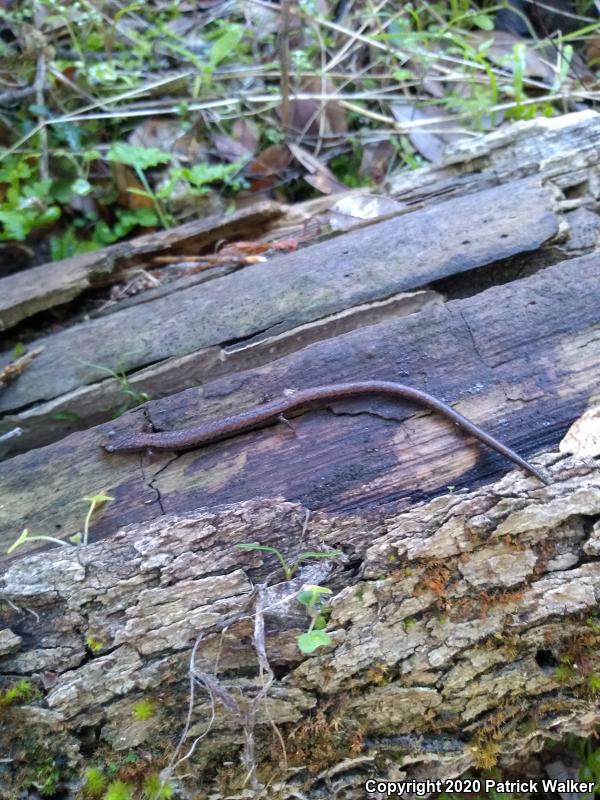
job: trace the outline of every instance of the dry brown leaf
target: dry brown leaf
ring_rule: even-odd
[[[272,145],[264,150],[253,159],[247,166],[245,170],[245,174],[250,181],[252,193],[272,189],[277,179],[281,177],[291,161],[291,155],[288,149],[285,145]]]
[[[335,99],[324,102],[317,99],[297,99],[292,95],[290,99],[290,127],[294,132],[314,137],[321,135],[329,137],[344,136],[347,132],[347,116],[346,112]],[[335,95],[335,86],[332,81],[328,79],[322,80],[317,77],[311,77],[304,80],[299,88],[299,92],[319,94]],[[275,110],[281,118],[281,105]]]
[[[463,140],[466,134],[456,130],[458,123],[442,108],[438,106],[420,106],[415,103],[406,102],[390,104],[390,109],[395,119],[400,122],[406,122],[423,121],[423,125],[411,129],[408,134],[410,140],[414,147],[423,157],[432,162],[441,160],[447,143]]]
[[[255,153],[260,139],[260,133],[257,125],[252,121],[244,117],[235,120],[232,127],[232,135],[235,140],[239,141],[247,152]]]
[[[363,178],[369,178],[378,184],[382,182],[386,176],[395,154],[395,149],[393,143],[388,139],[375,142],[367,142],[363,148],[361,163],[359,169],[359,176]]]
[[[347,190],[346,186],[338,181],[334,174],[312,154],[298,145],[293,143],[289,143],[288,148],[296,160],[306,169],[308,174],[304,176],[305,181],[325,194],[329,194]]]
[[[144,186],[131,168],[126,165],[116,162],[112,162],[111,167],[114,177],[117,190],[117,201],[120,206],[133,210],[144,208],[153,208],[153,202],[150,197],[138,194],[137,191],[145,191]]]
[[[216,133],[212,137],[212,141],[219,157],[223,160],[231,163],[247,159],[252,153],[245,148],[243,144],[232,137],[225,134]]]

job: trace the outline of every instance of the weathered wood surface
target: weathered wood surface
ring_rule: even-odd
[[[228,217],[224,216],[210,217],[193,221],[169,230],[152,233],[128,241],[120,242],[97,251],[80,255],[13,274],[0,280],[0,330],[5,330],[41,311],[69,302],[92,287],[106,281],[107,276],[127,266],[133,266],[151,255],[162,253],[174,254],[204,247],[224,237],[246,235],[262,225],[267,225],[285,214],[285,208],[276,202],[264,202],[250,208],[239,210]]]
[[[348,510],[426,498],[452,484],[461,487],[492,479],[511,465],[462,435],[451,424],[417,409],[373,401],[338,405],[332,410],[310,413],[293,421],[294,433],[284,424],[178,456],[167,454],[151,461],[146,455],[106,455],[99,445],[108,427],[143,427],[143,410],[132,411],[115,422],[73,435],[53,445],[15,457],[0,465],[0,547],[3,551],[26,525],[32,533],[73,534],[81,528],[86,505],[81,498],[104,489],[116,498],[94,526],[98,537],[126,523],[254,497],[283,496],[315,509]],[[560,436],[600,386],[600,309],[599,254],[565,261],[522,280],[494,288],[470,298],[454,301],[312,344],[279,359],[148,404],[147,413],[156,429],[173,429],[241,410],[291,390],[336,381],[375,379],[397,380],[422,388],[446,401],[525,456],[556,444]]]
[[[430,212],[449,198],[477,192],[533,174],[548,186],[554,197],[552,207],[568,213],[559,221],[562,236],[571,226],[574,246],[593,247],[597,236],[580,238],[576,230],[580,220],[567,212],[574,207],[582,211],[598,198],[600,181],[599,161],[600,117],[593,112],[582,112],[559,118],[519,123],[487,136],[450,148],[446,162],[391,179],[390,191],[409,203],[430,205]],[[138,391],[159,397],[242,367],[239,358],[230,358],[231,344],[221,342],[178,357],[179,349],[154,367],[150,348],[150,366],[142,367],[148,346],[147,337],[142,335],[142,343],[128,341],[127,352],[122,352],[122,331],[129,329],[125,309],[138,304],[147,307],[161,297],[168,314],[187,322],[180,313],[172,314],[180,296],[190,296],[195,282],[198,295],[204,292],[207,282],[220,284],[221,269],[209,275],[190,276],[126,300],[102,313],[119,313],[118,344],[111,351],[112,362],[104,364],[87,351],[90,362],[120,368],[131,362],[136,371],[130,379]],[[44,389],[40,399],[17,398],[14,409],[6,409],[0,423],[0,435],[15,432],[22,434],[0,443],[0,458],[38,447],[109,418],[123,404],[119,384],[77,361],[76,388],[54,396],[56,388],[45,386],[44,374],[30,373],[30,379]],[[508,270],[496,263],[484,271],[471,268],[463,281],[442,285],[454,294],[469,294],[557,260],[557,255],[546,249],[532,259],[512,259]],[[406,313],[402,293],[377,303],[369,301],[358,309],[349,295],[342,325],[337,314],[316,317],[324,311],[313,302],[314,316],[326,336],[335,328],[347,329],[390,317],[393,304],[397,313]],[[294,331],[294,307],[287,309],[292,319],[277,327],[274,337],[270,318],[260,321],[261,303],[251,331],[236,330],[226,342],[273,338],[272,358],[285,353],[306,339],[306,327]],[[299,236],[307,220],[322,219],[327,227],[327,210],[335,200],[333,196],[290,209],[276,223],[278,235]],[[196,224],[199,245],[217,237],[243,233],[244,217],[241,211],[240,228],[235,218]],[[128,252],[133,262],[169,243],[159,234],[124,244],[119,264],[126,265]],[[73,371],[73,354],[57,350],[50,369],[54,376]],[[186,227],[173,234],[172,251],[186,250]],[[529,208],[521,217],[534,227],[537,223]],[[266,215],[282,211],[276,204],[265,204]],[[259,347],[252,350],[251,365],[259,360]],[[279,279],[280,293],[289,295],[284,279]],[[30,280],[31,271],[24,274],[31,287],[42,282]],[[438,208],[454,214],[448,203]],[[178,346],[182,336],[173,334],[173,342]],[[110,247],[106,254],[106,265],[112,260]],[[55,264],[45,277],[55,275]],[[172,318],[169,324],[182,333]],[[0,280],[0,297],[6,293]],[[486,258],[497,261],[490,250]],[[102,328],[99,338],[104,340],[106,333]],[[94,258],[104,259],[104,254],[94,254]],[[408,302],[413,305],[419,301],[412,297]],[[188,329],[196,329],[194,319]]]
[[[395,184],[406,201],[438,203],[247,270],[140,299],[45,339],[41,361],[1,396],[13,424],[48,419],[52,411],[84,407],[83,422],[108,418],[116,387],[73,358],[137,371],[135,388],[163,397],[121,418],[12,458],[0,465],[0,548],[3,552],[22,530],[66,537],[81,529],[88,504],[82,497],[104,490],[116,498],[95,521],[90,548],[55,548],[35,555],[24,549],[0,569],[0,691],[26,676],[44,696],[31,703],[1,708],[11,724],[0,726],[0,789],[10,797],[47,764],[57,764],[66,799],[75,798],[83,768],[135,748],[156,772],[172,757],[187,714],[187,669],[191,644],[201,636],[196,665],[217,696],[215,718],[189,763],[176,770],[187,790],[239,797],[268,782],[272,796],[330,797],[345,785],[347,797],[364,797],[365,778],[446,778],[497,763],[505,770],[555,736],[590,733],[600,720],[598,626],[585,621],[596,612],[600,595],[600,473],[595,462],[549,452],[600,386],[600,253],[553,264],[557,252],[539,247],[566,231],[560,214],[598,199],[598,117],[582,116],[580,128],[553,123],[546,148],[525,138],[526,125],[457,151],[446,164]],[[547,487],[515,471],[488,485],[512,466],[424,411],[383,402],[345,403],[293,420],[294,431],[281,425],[187,454],[108,456],[98,446],[106,429],[151,423],[158,429],[172,429],[248,407],[289,390],[336,380],[395,379],[425,389],[450,403],[545,470],[552,483]],[[309,623],[290,598],[304,581],[332,588],[331,648],[301,657],[294,639]],[[270,556],[233,549],[243,541],[275,545],[290,561],[302,550],[340,547],[345,559],[314,562],[286,584]],[[498,258],[529,277],[445,304],[438,291],[452,279],[454,296],[463,294],[460,274],[502,282]],[[179,756],[208,728],[212,706],[203,694],[193,707],[189,735]],[[266,611],[266,653],[259,678],[260,625],[255,625],[256,598]],[[147,719],[136,719],[135,704],[144,699],[153,711]],[[268,574],[271,590],[255,588]],[[64,433],[58,422],[48,441]]]
[[[190,354],[141,369],[128,377],[129,387],[139,393],[147,393],[150,398],[160,398],[195,385],[208,383],[218,377],[258,366],[287,354],[318,340],[340,335],[355,328],[413,313],[442,301],[441,294],[431,290],[419,290],[414,292],[401,293],[387,300],[368,303],[271,337],[260,338],[248,346],[244,342],[207,347]],[[117,415],[125,400],[122,387],[116,380],[109,378],[80,388],[49,402],[36,404],[24,411],[14,414],[6,414],[0,421],[0,431],[10,431],[19,428],[23,433],[17,438],[0,443],[0,459],[57,441],[75,431],[99,424]]]
[[[477,139],[470,139],[449,148],[443,162],[392,178],[388,187],[391,194],[410,196],[411,202],[434,203],[445,198],[490,188],[502,182],[533,174],[564,188],[580,187],[579,198],[585,198],[585,183],[594,182],[598,172],[598,144],[600,140],[600,119],[596,112],[589,110],[549,119],[539,119],[517,123]],[[286,230],[296,236],[305,222],[316,214],[323,214],[337,201],[334,195],[305,203],[290,209],[274,203],[264,203],[240,211],[228,218],[212,217],[115,245],[101,251],[54,263],[51,270],[46,265],[0,280],[0,330],[8,328],[36,313],[70,301],[117,269],[159,252],[184,252],[192,246],[203,247],[222,238],[242,236],[264,223]]]
[[[549,741],[570,734],[589,735],[600,722],[600,707],[594,687],[600,672],[599,626],[585,621],[597,614],[600,591],[600,471],[594,462],[547,453],[541,460],[553,483],[546,488],[516,474],[471,493],[451,493],[401,513],[370,515],[307,514],[303,507],[281,501],[246,502],[216,511],[198,510],[187,517],[167,517],[131,526],[88,548],[62,548],[22,558],[0,576],[0,686],[6,689],[24,677],[39,691],[38,699],[8,709],[10,724],[0,725],[0,781],[6,797],[17,796],[27,780],[38,780],[45,763],[55,764],[66,800],[76,797],[85,767],[116,762],[129,750],[139,754],[146,772],[158,772],[184,755],[199,736],[191,757],[165,773],[184,796],[241,797],[299,797],[365,797],[365,779],[447,779],[473,768],[501,767],[502,775]],[[306,581],[331,587],[330,645],[308,657],[300,654],[295,639],[309,624],[294,595]],[[234,545],[251,542],[277,546],[290,564],[304,550],[340,548],[344,556],[305,564],[292,581],[284,582],[275,558],[262,552],[240,552]],[[199,639],[194,665],[198,680],[185,741],[175,749],[188,714],[190,648]],[[492,345],[484,349],[491,365],[503,357]],[[265,627],[265,651],[259,672],[261,619]],[[118,778],[133,780],[125,762]],[[513,338],[517,358],[523,342]],[[148,713],[137,713],[141,701]]]
[[[597,200],[600,169],[600,115],[591,109],[554,118],[524,121],[502,127],[484,136],[464,140],[446,147],[444,161],[413,173],[401,173],[390,180],[389,189],[394,196],[405,201],[423,200],[428,197],[452,196],[458,193],[479,191],[489,186],[492,178],[497,182],[509,182],[532,174],[569,195],[558,198],[565,211],[586,202]]]
[[[183,358],[198,350],[271,337],[330,316],[422,288],[433,282],[534,250],[558,234],[559,220],[552,212],[552,194],[534,179],[529,179],[456,199],[430,209],[424,209],[341,236],[198,285],[78,324],[37,340],[35,346],[45,348],[26,372],[0,394],[0,412],[8,416],[0,424],[0,434],[18,426],[25,430],[25,435],[7,442],[7,453],[48,442],[48,436],[64,433],[68,423],[58,424],[56,413],[65,411],[64,395],[74,407],[72,393],[106,378],[106,368],[131,372],[175,358]],[[32,406],[45,402],[51,405],[32,416]],[[91,424],[79,411],[78,428]],[[28,433],[36,424],[43,427],[42,434]],[[53,426],[42,426],[47,417],[54,417]],[[173,388],[165,384],[160,395],[169,394]],[[101,410],[102,387],[95,408]]]
[[[360,304],[422,287],[437,280],[521,253],[535,250],[558,233],[558,220],[551,211],[551,194],[532,179],[451,201],[442,209],[425,209],[342,236],[240,271],[140,306],[112,313],[36,340],[44,349],[33,367],[0,395],[0,411],[7,412],[37,401],[51,399],[105,376],[100,371],[80,362],[88,361],[114,369],[121,367],[131,371],[166,358],[185,355],[200,348],[235,340],[248,340],[267,331],[274,333]]]

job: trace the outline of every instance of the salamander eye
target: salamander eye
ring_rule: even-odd
[[[102,444],[103,449],[108,452],[114,452],[114,446],[111,442],[116,436],[117,432],[115,430],[111,430],[106,434],[106,438]]]

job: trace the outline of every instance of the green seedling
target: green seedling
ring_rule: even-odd
[[[99,494],[83,498],[83,500],[90,503],[89,508],[84,521],[83,532],[79,532],[68,538],[71,545],[87,545],[89,540],[89,528],[92,516],[95,510],[106,502],[114,500],[115,499],[111,496],[100,493]],[[46,541],[63,546],[69,546],[68,542],[55,537],[43,535],[30,535],[27,527],[7,550],[7,554],[10,554],[19,547],[27,542]]]
[[[307,654],[314,652],[317,648],[331,644],[331,636],[323,630],[327,623],[328,614],[324,604],[324,595],[332,594],[331,589],[316,585],[306,585],[296,596],[297,600],[305,606],[311,618],[311,622],[308,631],[298,636],[297,641],[300,652]]]
[[[339,550],[325,552],[321,551],[306,551],[299,554],[294,562],[288,565],[280,551],[274,547],[248,543],[236,544],[237,549],[262,551],[271,553],[277,557],[281,565],[285,575],[286,580],[290,580],[293,576],[302,561],[313,558],[318,559],[339,557],[344,554]]]

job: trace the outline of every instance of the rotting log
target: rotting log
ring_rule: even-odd
[[[534,179],[529,179],[450,201],[442,214],[435,208],[418,210],[397,220],[391,219],[293,253],[273,257],[268,263],[257,264],[209,282],[83,322],[35,341],[44,349],[30,369],[0,394],[0,412],[5,413],[45,400],[51,400],[106,376],[106,369],[133,371],[169,358],[185,356],[201,348],[272,335],[364,303],[386,299],[397,294],[422,288],[429,283],[525,252],[533,251],[558,234],[560,224],[551,209],[551,194]]]
[[[497,250],[492,245],[495,231],[515,213],[533,232],[540,223],[536,216],[552,209],[560,239],[572,233],[571,244],[565,245],[591,249],[597,236],[578,236],[581,217],[572,213],[575,208],[585,211],[593,222],[599,194],[600,115],[590,111],[505,126],[499,131],[449,148],[444,162],[392,179],[387,190],[407,204],[403,215],[386,223],[375,220],[364,230],[323,243],[330,260],[305,256],[324,273],[333,260],[348,261],[340,242],[364,243],[365,263],[357,259],[351,283],[356,288],[340,298],[317,281],[317,297],[307,298],[294,280],[293,269],[301,274],[307,267],[301,252],[289,260],[279,256],[256,272],[255,266],[246,271],[271,277],[257,301],[251,301],[251,325],[235,325],[235,319],[224,312],[229,324],[212,319],[215,335],[207,338],[195,318],[184,319],[183,307],[194,308],[194,297],[221,303],[247,289],[247,281],[219,270],[193,279],[203,282],[202,287],[182,278],[114,306],[54,338],[39,365],[33,365],[28,390],[24,380],[4,396],[0,435],[21,432],[0,445],[0,455],[6,456],[55,441],[73,430],[102,422],[119,403],[119,382],[107,378],[102,368],[130,371],[141,393],[153,385],[153,396],[164,396],[165,386],[154,380],[155,369],[163,369],[178,390],[190,386],[190,363],[203,380],[237,369],[226,357],[231,345],[274,339],[274,354],[303,340],[306,325],[321,325],[324,335],[336,325],[345,324],[347,329],[408,312],[416,300],[412,296],[406,309],[400,285],[421,292],[427,281],[436,280],[437,291],[463,297],[492,284],[518,277],[561,259],[559,249],[546,244],[537,251],[534,241],[513,231]],[[276,227],[278,235],[300,236],[306,222],[323,216],[327,226],[327,210],[336,198],[322,198],[285,211],[277,204],[264,204],[236,217],[204,220],[166,233],[153,234],[88,256],[92,261],[76,269],[77,280],[73,281],[68,263],[0,279],[0,303],[6,316],[26,304],[29,293],[44,294],[45,281],[57,281],[57,303],[96,284],[108,270],[144,263],[144,259],[159,251],[183,252],[219,238],[247,234],[248,226],[259,225],[258,238],[273,237],[273,230],[266,235],[263,227]],[[427,248],[415,253],[407,247],[386,246],[386,230],[405,230],[407,241],[427,242],[432,219],[439,226],[441,217],[459,217],[455,233],[460,233],[460,220],[469,222],[467,235],[453,239],[454,265]],[[546,192],[545,198],[532,196],[520,211],[516,194],[508,211],[497,201],[525,176],[533,176]],[[367,251],[372,250],[372,240],[378,230],[380,240],[374,253],[394,269],[372,272]],[[265,294],[288,297],[285,309],[264,303]],[[127,352],[122,351],[122,331],[129,331]],[[1,364],[12,356],[12,343],[0,357]],[[118,315],[115,324],[102,323],[102,316]],[[181,327],[169,320],[176,305]],[[102,341],[102,349],[90,346],[90,336]],[[437,239],[448,238],[449,231],[437,228]],[[70,344],[82,350],[76,358],[65,345]],[[32,313],[55,303],[31,306]],[[59,387],[51,376],[64,378]],[[276,266],[287,263],[292,272]]]
[[[232,413],[281,396],[285,391],[339,381],[376,379],[401,381],[440,397],[524,456],[556,446],[562,435],[600,386],[600,307],[599,256],[594,254],[559,263],[520,281],[493,288],[474,297],[433,306],[418,313],[324,339],[272,361],[150,403],[106,425],[75,434],[49,446],[17,456],[0,464],[0,547],[4,552],[26,525],[32,534],[73,535],[81,528],[87,505],[80,499],[104,489],[116,498],[94,522],[93,537],[103,536],[128,523],[256,497],[282,496],[315,509],[351,510],[426,499],[453,485],[461,488],[497,477],[508,469],[505,460],[469,439],[446,421],[408,405],[372,400],[341,404],[293,420],[294,431],[281,424],[188,453],[150,458],[143,454],[109,456],[99,446],[109,427],[142,429],[145,413],[158,431],[179,428]]]
[[[244,236],[261,225],[267,227],[285,213],[284,207],[274,202],[264,202],[249,208],[240,210],[229,216],[209,217],[183,224],[173,229],[151,233],[129,241],[123,241],[97,251],[77,255],[54,263],[50,266],[46,264],[13,274],[0,280],[0,331],[8,329],[39,312],[67,303],[91,288],[101,286],[108,281],[110,276],[127,266],[131,267],[156,254],[174,254],[204,247],[224,237]]]
[[[518,126],[395,188],[409,201],[424,204],[394,222],[407,235],[451,208],[466,218],[451,220],[450,252],[401,251],[391,272],[375,262],[399,243],[377,239],[395,226],[383,221],[307,250],[193,287],[167,288],[49,337],[43,358],[2,397],[15,399],[7,424],[43,424],[68,407],[69,396],[51,393],[65,371],[75,405],[85,399],[84,425],[99,421],[97,409],[116,400],[116,386],[61,357],[89,336],[113,329],[122,339],[129,319],[138,319],[135,387],[161,398],[109,425],[172,429],[242,409],[292,389],[334,381],[374,378],[400,380],[436,394],[523,454],[549,474],[548,488],[514,471],[490,485],[508,466],[433,416],[385,403],[343,404],[294,420],[294,433],[282,425],[195,452],[152,461],[144,455],[109,457],[98,448],[108,424],[56,441],[65,431],[58,424],[48,432],[51,445],[16,456],[0,466],[0,542],[3,552],[21,530],[67,537],[81,528],[87,505],[80,499],[103,488],[115,497],[93,527],[93,545],[17,552],[0,577],[0,716],[0,798],[42,783],[48,774],[74,799],[84,767],[121,761],[124,781],[170,768],[200,735],[190,763],[180,762],[171,777],[182,796],[256,796],[262,784],[272,796],[362,796],[365,778],[446,778],[498,763],[506,772],[548,740],[572,732],[586,736],[598,722],[598,640],[600,473],[595,462],[548,452],[598,389],[600,302],[597,253],[545,267],[563,256],[545,248],[566,232],[561,213],[598,198],[598,117],[586,116],[579,127],[549,127],[545,159]],[[327,258],[308,275],[316,283],[331,268],[322,295],[302,291],[283,308],[267,301],[245,329],[230,314],[212,340],[166,341],[159,312],[206,291],[213,301],[251,285],[250,275],[263,274],[263,290],[278,275],[282,292],[302,285],[293,271],[320,252]],[[306,582],[331,588],[330,646],[304,657],[295,640],[310,622],[293,596]],[[234,548],[249,541],[280,548],[289,564],[303,550],[340,548],[344,556],[309,562],[286,582],[273,556]],[[486,205],[512,211],[514,226],[508,241],[491,242],[507,220],[496,214],[484,239],[458,236],[486,216]],[[522,198],[535,198],[536,230],[528,232],[507,200],[508,181],[516,181]],[[342,297],[336,295],[345,243],[376,243],[358,256]],[[442,292],[457,298],[505,278],[498,264],[510,264],[508,278],[530,276],[460,300],[443,301]],[[185,739],[191,648],[197,641],[195,695]],[[130,750],[138,760],[138,772],[124,763]],[[199,331],[183,323],[181,336]]]
[[[239,349],[259,363],[278,357],[318,337],[411,313],[418,305],[471,294],[488,286],[526,275],[564,257],[557,245],[571,230],[573,246],[592,248],[596,237],[587,240],[576,233],[581,221],[571,210],[587,211],[591,219],[598,196],[600,117],[595,112],[582,112],[555,119],[519,123],[448,149],[445,162],[392,179],[388,190],[407,204],[396,219],[372,221],[367,227],[314,245],[291,256],[279,256],[228,275],[226,269],[175,281],[128,299],[85,321],[67,320],[64,330],[43,338],[44,353],[19,382],[2,393],[0,435],[21,433],[0,443],[0,458],[38,447],[109,418],[122,403],[119,382],[106,377],[106,368],[128,372],[134,389],[157,398],[240,369]],[[109,270],[140,264],[157,252],[183,253],[221,237],[232,239],[242,234],[268,238],[301,235],[304,223],[322,218],[327,229],[327,212],[337,198],[321,198],[288,210],[269,202],[228,218],[202,220],[166,233],[160,232],[89,255],[73,282],[69,265],[53,265],[45,271],[45,281],[37,278],[43,268],[0,280],[0,314],[10,315],[31,291],[46,298],[37,311],[102,282]],[[46,280],[56,282],[57,298],[44,290]],[[0,357],[4,364],[13,353],[11,342]],[[247,299],[246,312],[239,305],[240,295]],[[260,226],[251,235],[248,225]],[[434,281],[435,293],[426,288]]]
[[[143,770],[162,773],[184,797],[258,796],[281,797],[364,796],[365,779],[447,779],[469,770],[500,765],[504,774],[550,739],[589,734],[600,721],[597,689],[600,672],[598,601],[600,594],[600,470],[593,460],[553,453],[535,459],[552,481],[548,487],[514,472],[496,483],[468,492],[452,492],[399,513],[310,514],[304,507],[281,500],[253,501],[135,524],[87,547],[60,547],[24,557],[9,566],[0,579],[0,673],[3,692],[25,679],[27,698],[0,706],[1,797],[12,797],[51,764],[66,798],[75,797],[85,766],[118,762],[129,751],[137,753]],[[309,623],[294,595],[306,582],[331,588],[330,645],[307,657],[299,652],[296,639]],[[266,552],[235,549],[245,542],[278,547],[289,564],[305,550],[341,550],[344,556],[307,562],[286,582],[276,560]],[[194,644],[194,700],[190,703],[189,666]],[[192,756],[169,771],[197,740]],[[133,780],[123,767],[120,777]]]

